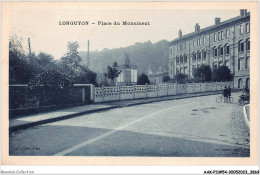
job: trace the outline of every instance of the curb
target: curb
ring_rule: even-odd
[[[15,126],[9,127],[9,132],[18,130],[30,128],[31,127],[40,125],[54,122],[64,120],[69,119],[80,116],[81,115],[88,114],[96,112],[108,110],[116,108],[118,108],[118,106],[113,106],[104,108],[98,109],[96,109],[88,111],[81,112],[73,114],[61,116],[59,117],[48,119],[35,122],[27,123]]]
[[[246,126],[249,130],[250,128],[250,120],[249,122],[246,110],[246,107],[250,107],[250,104],[243,106],[244,122],[245,120]]]

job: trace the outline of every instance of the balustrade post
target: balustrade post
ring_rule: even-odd
[[[133,99],[135,99],[135,85],[133,85]]]
[[[102,102],[104,102],[104,94],[105,96],[104,89],[104,85],[102,85]]]
[[[159,94],[159,86],[160,85],[156,84],[157,96],[158,98]]]
[[[175,95],[177,95],[177,90],[178,92],[177,88],[177,84],[178,85],[176,81],[175,86],[175,91],[176,91]]]
[[[121,100],[121,86],[119,84],[118,88],[119,92],[119,100]]]
[[[188,83],[186,81],[186,96],[187,94]]]
[[[148,85],[146,82],[146,90],[145,88],[146,94],[146,98],[148,97],[148,93],[147,91],[148,87],[147,89]]]
[[[194,92],[194,86],[195,86],[193,81],[193,94]]]
[[[168,96],[168,92],[169,86],[168,88],[168,83],[166,83],[167,96]]]

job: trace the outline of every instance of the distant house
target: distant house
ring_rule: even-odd
[[[131,64],[128,56],[126,54],[125,63],[126,64],[120,65],[119,64],[119,68],[121,71],[120,75],[117,77],[117,81],[116,84],[119,85],[133,85],[137,84],[137,66]]]
[[[148,77],[150,81],[150,84],[154,84],[163,83],[163,76],[167,76],[168,74],[167,69],[162,68],[161,64],[157,70],[153,68],[149,65],[147,72],[148,73]]]

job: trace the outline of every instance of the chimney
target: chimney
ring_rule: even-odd
[[[246,8],[244,11],[244,16],[247,16],[248,15],[247,10]]]
[[[217,18],[216,16],[215,21],[215,25],[221,24],[220,23],[221,18]]]
[[[183,37],[182,36],[182,30],[179,30],[178,35],[179,33],[179,38]]]
[[[198,23],[196,23],[195,28],[195,32],[199,32],[200,31],[200,27]]]
[[[240,15],[241,17],[245,16],[245,9],[240,9]]]

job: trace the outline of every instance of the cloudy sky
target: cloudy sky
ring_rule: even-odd
[[[143,9],[86,9],[82,8],[80,9],[72,7],[68,9],[56,8],[39,8],[35,9],[31,8],[18,8],[10,10],[9,15],[10,34],[15,34],[23,39],[24,46],[26,51],[28,50],[26,45],[27,38],[31,38],[31,47],[34,52],[44,51],[45,52],[53,55],[58,60],[66,51],[66,45],[68,41],[78,41],[80,46],[79,51],[87,51],[87,41],[90,40],[90,51],[91,51],[123,47],[131,45],[137,42],[144,42],[149,40],[154,43],[163,39],[170,41],[174,39],[178,36],[178,30],[182,29],[183,35],[193,32],[195,24],[199,22],[201,29],[214,24],[214,18],[219,17],[223,21],[239,15],[239,10],[184,10],[168,9],[164,10],[160,9],[156,10],[156,9],[147,10]],[[59,25],[59,21],[88,21],[96,24],[82,25]],[[122,25],[122,21],[137,22],[150,22],[150,26],[128,26]],[[97,25],[97,21],[112,22],[117,21],[121,23],[121,25],[115,26]]]

